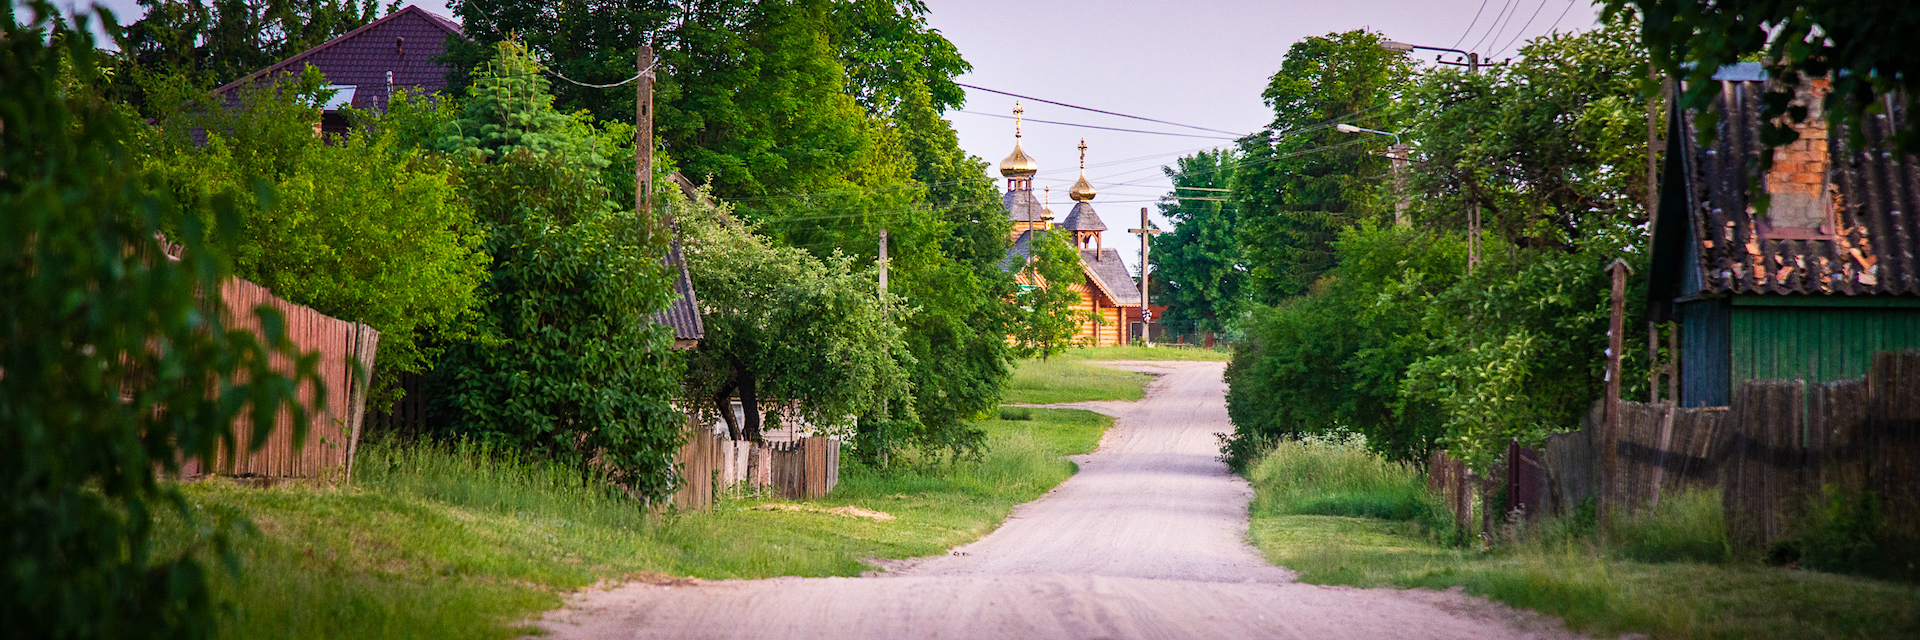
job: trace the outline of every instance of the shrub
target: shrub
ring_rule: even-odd
[[[1248,478],[1260,491],[1250,510],[1256,515],[1332,515],[1414,521],[1441,531],[1452,526],[1443,506],[1428,492],[1423,474],[1410,464],[1390,461],[1368,449],[1362,436],[1310,437],[1279,441],[1252,466]]]
[[[1620,554],[1626,558],[1647,562],[1691,561],[1713,563],[1726,562],[1730,554],[1721,493],[1716,489],[1683,491],[1664,497],[1658,506],[1614,521],[1609,528],[1609,538]]]

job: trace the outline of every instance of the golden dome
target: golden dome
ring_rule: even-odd
[[[1085,154],[1087,147],[1083,138],[1079,144],[1081,172],[1078,179],[1069,190],[1069,197],[1077,202],[1088,202],[1098,194],[1087,179],[1084,172],[1085,166]]]
[[[1000,163],[999,168],[1003,176],[1010,177],[1032,177],[1038,170],[1037,162],[1024,152],[1018,140],[1016,140],[1016,145],[1012,152]]]
[[[1025,111],[1017,101],[1013,111],[1016,125],[1016,140],[1015,149],[1000,163],[1000,171],[1003,176],[1010,178],[1030,178],[1037,173],[1038,167],[1036,161],[1025,153],[1020,144],[1021,133],[1021,116]]]

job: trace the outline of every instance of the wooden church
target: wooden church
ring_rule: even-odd
[[[1019,270],[1029,261],[1032,243],[1045,233],[1069,233],[1071,245],[1078,249],[1083,277],[1066,285],[1080,295],[1079,309],[1092,319],[1082,324],[1074,342],[1090,346],[1111,346],[1128,344],[1128,317],[1137,316],[1141,300],[1138,285],[1116,249],[1103,247],[1102,234],[1108,228],[1091,203],[1097,194],[1085,176],[1085,141],[1080,143],[1081,173],[1068,194],[1075,204],[1064,221],[1056,225],[1049,207],[1033,195],[1032,178],[1038,171],[1037,161],[1024,152],[1020,144],[1020,119],[1023,109],[1015,105],[1016,139],[1013,151],[1000,163],[999,170],[1008,182],[1003,203],[1013,224],[1013,243],[1005,263],[1010,270]],[[1027,281],[1030,275],[1022,272],[1017,278],[1023,286],[1038,286],[1045,283]]]

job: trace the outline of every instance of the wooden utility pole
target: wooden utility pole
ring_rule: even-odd
[[[879,272],[878,283],[880,299],[884,302],[888,290],[889,230],[882,227],[879,231],[878,254],[877,264]]]
[[[1152,314],[1149,303],[1149,264],[1150,237],[1163,232],[1152,228],[1147,207],[1142,207],[1140,211],[1140,227],[1127,231],[1141,236],[1141,257],[1140,264],[1141,274],[1139,288],[1141,300],[1140,304],[1143,329],[1142,341],[1147,346],[1152,347],[1150,324],[1152,320]]]
[[[1616,259],[1607,268],[1611,278],[1610,315],[1606,355],[1604,413],[1601,443],[1602,466],[1601,471],[1601,489],[1598,496],[1598,516],[1602,525],[1609,521],[1610,496],[1617,481],[1617,453],[1620,433],[1621,391],[1621,360],[1624,343],[1624,307],[1627,275],[1632,271],[1624,260]]]
[[[1407,168],[1410,160],[1410,146],[1402,143],[1397,142],[1388,149],[1387,156],[1390,160],[1392,171],[1396,198],[1395,209],[1395,222],[1397,226],[1406,227],[1411,225],[1407,212],[1410,206],[1410,195],[1407,188],[1406,181]]]
[[[650,45],[641,45],[637,54],[636,105],[636,194],[636,211],[646,226],[649,233],[653,232],[652,200],[653,196],[653,173],[652,158],[654,146],[652,116],[654,51]]]

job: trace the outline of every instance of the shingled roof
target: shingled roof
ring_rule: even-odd
[[[1034,197],[1031,189],[1009,189],[1003,197],[1003,206],[1007,209],[1010,221],[1019,222],[1040,222],[1044,220],[1045,212],[1045,207]]]
[[[1112,300],[1116,306],[1136,306],[1141,302],[1138,285],[1122,260],[1118,249],[1083,249],[1079,251],[1083,269],[1108,298]]]
[[[679,238],[671,238],[669,251],[663,260],[674,280],[674,287],[677,294],[668,307],[656,315],[655,322],[673,328],[677,348],[691,348],[692,343],[704,338],[704,324],[699,312],[699,307]]]
[[[1082,201],[1076,203],[1060,227],[1070,231],[1104,231],[1108,228],[1089,202]]]
[[[465,37],[459,24],[413,5],[409,5],[361,27],[278,63],[218,88],[215,93],[226,95],[247,84],[277,75],[300,73],[309,63],[325,74],[330,84],[360,88],[352,92],[351,105],[362,109],[384,109],[387,98],[387,73],[392,72],[392,86],[418,93],[438,92],[446,86],[449,67],[434,60],[443,55],[448,37]]]
[[[1712,145],[1699,145],[1696,116],[1677,108],[1669,119],[1668,159],[1654,232],[1648,296],[1659,315],[1675,297],[1695,294],[1846,295],[1920,295],[1920,162],[1879,146],[1906,116],[1893,101],[1886,113],[1870,116],[1861,129],[1867,143],[1863,150],[1849,149],[1847,132],[1836,125],[1830,134],[1822,123],[1800,128],[1802,140],[1775,151],[1774,170],[1753,180],[1764,145],[1759,141],[1761,101],[1769,86],[1758,65],[1731,65],[1713,77],[1723,84],[1720,100],[1711,108],[1721,119]],[[1772,195],[1769,215],[1757,214],[1751,187]]]

